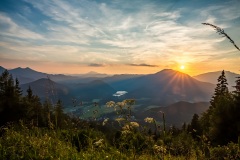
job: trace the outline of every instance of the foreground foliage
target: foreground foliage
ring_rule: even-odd
[[[135,132],[123,133],[116,132],[115,134],[118,138],[114,140],[114,137],[107,137],[105,133],[90,128],[65,130],[66,129],[61,129],[53,130],[44,128],[40,128],[32,126],[28,126],[21,122],[18,124],[12,124],[2,128],[1,130],[0,147],[0,159],[207,159],[205,158],[214,159],[239,159],[240,155],[239,144],[230,143],[225,146],[219,146],[215,147],[207,146],[204,149],[204,144],[199,143],[192,138],[190,134],[183,132],[173,136],[170,132],[165,138],[161,137],[156,140],[153,135],[145,135],[139,131]]]
[[[162,111],[162,122],[158,122],[153,118],[147,117],[142,121],[138,121],[132,117],[132,108],[135,103],[135,99],[128,99],[121,102],[116,102],[111,101],[106,104],[107,107],[114,107],[118,118],[112,119],[107,118],[102,120],[97,120],[94,114],[93,120],[84,120],[64,114],[62,104],[60,100],[54,104],[48,99],[43,103],[41,103],[39,97],[34,95],[30,87],[24,97],[22,94],[18,80],[14,82],[12,77],[6,70],[0,77],[0,159],[141,159],[209,159],[213,160],[230,159],[240,159],[240,140],[239,136],[240,130],[240,122],[239,118],[240,112],[240,77],[237,78],[234,92],[229,92],[227,86],[227,81],[223,71],[221,75],[218,79],[218,83],[211,101],[211,105],[207,111],[201,116],[194,114],[190,124],[184,124],[181,130],[173,127],[167,127],[165,121],[165,115]]]

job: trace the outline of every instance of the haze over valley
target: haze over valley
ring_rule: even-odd
[[[71,112],[76,115],[85,114],[85,118],[89,118],[94,110],[93,104],[97,103],[103,112],[98,117],[104,117],[105,112],[104,107],[107,101],[121,102],[125,99],[132,99],[136,100],[133,111],[135,115],[139,115],[152,109],[171,106],[177,107],[181,104],[195,108],[201,103],[201,109],[195,109],[198,114],[207,109],[222,70],[225,70],[229,90],[233,92],[236,79],[240,72],[239,67],[240,58],[239,53],[240,35],[239,0],[221,1],[214,0],[210,1],[179,1],[175,0],[165,1],[140,1],[136,0],[126,1],[112,0],[114,1],[62,0],[55,1],[51,0],[36,1],[24,0],[1,0],[0,5],[0,66],[0,73],[7,69],[14,79],[18,77],[24,96],[30,85],[34,94],[38,95],[42,102],[49,98],[55,104],[59,98],[63,103],[65,113]],[[187,117],[193,113],[187,108],[183,113]],[[180,119],[181,115],[175,122],[179,124],[190,118]]]
[[[203,77],[202,75],[192,77],[184,73],[170,69],[165,69],[153,74],[146,74],[142,75],[136,74],[122,74],[110,75],[93,72],[87,74],[75,75],[53,74],[49,74],[36,71],[30,68],[17,68],[9,70],[13,77],[19,79],[21,88],[24,95],[29,87],[33,90],[33,94],[39,96],[42,102],[50,98],[55,104],[59,99],[64,103],[65,112],[81,116],[85,113],[90,112],[83,117],[89,118],[94,108],[94,103],[97,102],[99,106],[101,106],[99,117],[112,116],[114,117],[114,110],[109,110],[103,109],[108,101],[114,101],[119,102],[125,99],[135,99],[136,103],[133,110],[133,115],[140,119],[147,115],[147,113],[151,114],[154,109],[165,111],[168,116],[168,123],[180,126],[183,122],[189,122],[193,113],[201,114],[208,108],[210,100],[215,88],[215,84],[211,83],[213,78],[217,81],[219,71],[214,74],[212,73],[206,73],[204,75],[204,81],[197,80]],[[232,75],[239,76],[238,74],[229,72],[227,72],[227,79],[230,73],[230,80],[234,80]],[[0,67],[1,74],[5,69],[4,67]],[[181,116],[176,116],[174,115],[181,112]],[[158,115],[151,115],[154,117]]]

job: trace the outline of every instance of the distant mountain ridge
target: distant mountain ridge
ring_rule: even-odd
[[[134,98],[143,105],[160,105],[164,106],[180,101],[196,102],[203,101],[209,101],[214,91],[215,85],[208,83],[199,81],[184,73],[170,69],[165,69],[154,74],[144,75],[115,75],[102,78],[95,78],[91,77],[87,78],[77,78],[72,76],[48,74],[40,72],[35,71],[29,68],[20,68],[20,67],[8,71],[14,75],[12,76],[18,77],[21,83],[21,79],[32,81],[26,84],[36,86],[36,84],[43,87],[43,80],[39,81],[37,80],[42,78],[46,79],[48,78],[60,88],[59,92],[63,94],[62,87],[63,86],[68,89],[68,94],[62,97],[65,99],[69,95],[81,98],[88,99],[98,98],[101,99],[114,99],[112,95],[118,91],[124,91],[129,92],[123,96],[126,98]],[[42,92],[40,88],[35,87],[37,92],[42,96]]]
[[[207,82],[214,84],[217,84],[217,80],[219,76],[220,76],[222,71],[214,71],[216,72],[211,72],[205,73],[198,75],[192,77],[200,81]],[[240,76],[240,74],[234,73],[229,71],[225,71],[225,75],[227,79],[228,83],[228,86],[230,90],[233,90],[233,87],[231,87],[236,85],[235,80],[237,79],[235,78]]]
[[[11,75],[12,73],[13,78],[18,78],[21,84],[24,84],[32,82],[42,78],[49,78],[54,81],[60,81],[71,80],[76,79],[76,77],[64,75],[62,74],[49,74],[41,72],[36,71],[28,67],[24,68],[18,67],[19,68],[9,69],[8,71]],[[0,71],[3,70],[4,72],[5,68],[1,67],[0,67]]]
[[[165,69],[161,71],[154,74],[151,74],[124,80],[112,83],[109,84],[117,90],[123,90],[128,92],[126,96],[137,99],[150,99],[145,101],[148,104],[155,104],[168,105],[168,104],[180,101],[198,102],[199,101],[209,101],[214,90],[215,85],[208,83],[199,81],[186,74],[170,69]]]

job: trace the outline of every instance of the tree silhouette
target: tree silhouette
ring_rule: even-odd
[[[217,86],[216,86],[214,95],[211,100],[209,109],[205,112],[201,118],[201,124],[203,128],[204,134],[208,136],[213,144],[214,145],[222,145],[226,144],[231,141],[236,142],[237,142],[237,138],[239,133],[239,125],[238,127],[239,119],[238,117],[240,116],[235,113],[239,113],[235,105],[234,98],[233,94],[232,93],[228,91],[227,82],[224,71],[223,71],[219,77],[218,80]]]

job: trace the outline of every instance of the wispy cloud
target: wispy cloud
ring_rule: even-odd
[[[23,0],[22,7],[15,11],[0,11],[0,56],[9,59],[26,57],[30,60],[36,60],[80,64],[97,67],[101,67],[105,65],[113,65],[130,64],[127,66],[140,66],[157,68],[163,66],[171,66],[171,64],[184,63],[204,62],[215,57],[226,59],[225,53],[232,51],[232,46],[224,44],[224,39],[215,34],[212,30],[201,25],[202,22],[206,22],[213,23],[227,30],[230,36],[232,35],[237,45],[240,44],[240,37],[239,33],[240,21],[239,1],[223,2],[216,4],[205,1],[194,6],[190,1],[185,4],[175,1],[162,2],[154,1],[107,1],[109,2],[98,1],[78,0],[80,1],[47,0],[37,1]]]
[[[23,39],[42,39],[45,38],[41,35],[35,32],[29,30],[17,24],[9,17],[5,14],[1,12],[0,13],[0,34],[3,36],[7,36],[15,38],[15,37]]]
[[[132,66],[145,67],[158,67],[158,65],[154,65],[146,64],[129,64],[127,65]]]
[[[93,64],[89,64],[88,66],[93,67],[104,67],[106,65],[102,64],[92,63]]]

